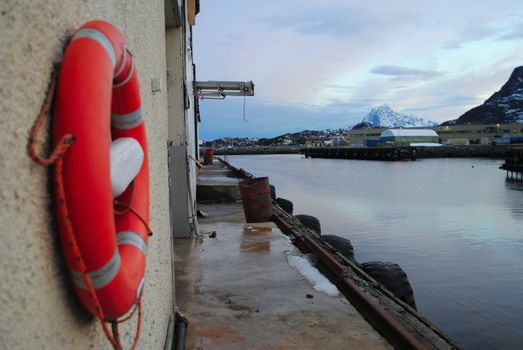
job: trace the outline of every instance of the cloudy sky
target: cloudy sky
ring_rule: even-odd
[[[205,100],[201,102],[202,119],[201,138],[206,140],[226,136],[266,137],[308,129],[345,128],[360,121],[371,108],[386,103],[395,110],[439,122],[456,118],[469,109],[483,102],[507,80],[513,68],[523,64],[523,7],[519,0],[364,0],[282,0],[278,1],[244,0],[201,0],[201,9],[194,28],[194,49],[198,80],[254,80],[255,96],[246,98],[246,121],[243,120],[243,97],[228,97],[224,100]]]

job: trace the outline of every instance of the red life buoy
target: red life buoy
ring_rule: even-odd
[[[137,302],[143,283],[148,236],[149,206],[149,179],[146,135],[137,74],[133,57],[127,49],[123,35],[110,23],[96,20],[86,23],[74,35],[64,54],[58,82],[53,128],[53,141],[55,145],[66,133],[71,133],[76,137],[63,159],[63,187],[70,217],[58,217],[61,239],[65,257],[77,295],[84,305],[92,314],[96,314],[96,306],[86,288],[78,262],[64,233],[66,220],[71,222],[79,249],[106,320],[114,320],[128,312]],[[115,215],[110,178],[110,141],[123,137],[131,137],[138,141],[144,152],[143,164],[133,183],[118,199],[134,209],[121,215]]]

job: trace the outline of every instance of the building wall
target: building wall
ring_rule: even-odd
[[[386,142],[390,142],[398,144],[420,143],[437,143],[438,141],[438,137],[436,136],[393,136],[391,137],[380,137],[380,140]]]
[[[183,27],[169,27],[166,32],[167,42],[166,52],[168,73],[167,78],[168,100],[168,122],[170,153],[170,159],[171,187],[170,191],[171,213],[171,223],[174,235],[184,237],[190,235],[189,223],[187,219],[189,216],[189,191],[187,174],[188,170],[187,148],[186,141],[186,110],[185,106],[186,102],[184,90],[184,81],[185,73],[183,68],[184,52]],[[176,69],[182,64],[182,70]]]
[[[504,134],[510,134],[514,136],[523,136],[523,124],[488,124],[484,125],[459,125],[441,126],[434,128],[440,136],[442,142],[455,143],[455,140],[467,140],[471,143],[485,143],[492,142],[503,137]]]
[[[415,128],[408,128],[411,129],[430,129],[436,131],[442,142],[455,139],[464,139],[469,140],[470,143],[484,143],[486,138],[490,142],[494,141],[497,138],[501,138],[503,134],[509,133],[513,136],[523,136],[523,124],[478,124],[476,125],[458,125]],[[363,144],[367,140],[378,140],[380,135],[387,128],[377,128],[373,129],[360,129],[348,131],[349,140],[351,144]]]
[[[171,170],[172,186],[170,195],[171,205],[171,220],[174,236],[179,237],[191,236],[194,232],[194,225],[190,225],[195,219],[196,179],[196,171],[194,162],[190,160],[189,155],[195,156],[195,147],[196,139],[195,134],[194,101],[192,91],[193,83],[192,54],[190,37],[184,36],[184,32],[190,34],[190,26],[167,27],[167,62],[168,78],[167,82],[168,94],[168,121],[171,162]]]
[[[149,349],[163,349],[170,314],[173,309],[173,269],[171,263],[171,237],[169,221],[167,150],[168,130],[166,89],[152,93],[151,78],[166,79],[164,0],[137,1],[119,0],[53,0],[43,1],[5,0],[0,3],[0,116],[2,124],[0,131],[0,198],[1,204],[0,219],[4,227],[0,233],[0,338],[0,349],[107,349],[111,348],[97,320],[86,313],[74,295],[60,248],[49,183],[49,170],[35,164],[27,156],[26,147],[29,131],[44,99],[53,63],[59,60],[66,37],[87,20],[102,19],[113,23],[124,33],[137,64],[148,136],[150,164],[150,225],[155,234],[149,241],[143,305],[144,309],[140,348]],[[125,348],[130,345],[135,329],[135,319],[121,326],[121,332]]]
[[[187,30],[191,35],[185,36],[186,42],[186,54],[185,61],[186,63],[185,78],[188,96],[188,108],[186,111],[186,122],[185,127],[187,135],[186,139],[187,155],[198,159],[198,154],[196,148],[196,132],[197,124],[195,121],[195,101],[193,93],[193,84],[194,80],[193,67],[192,32],[191,27],[187,25]],[[196,175],[197,168],[195,162],[187,157],[188,167],[189,209],[189,222],[192,223],[197,220],[196,213]],[[191,226],[191,232],[194,233],[194,226]]]

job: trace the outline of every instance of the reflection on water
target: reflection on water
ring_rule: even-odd
[[[523,182],[519,181],[511,180],[512,179],[507,179],[506,182],[507,187],[510,189],[518,191],[523,191]]]
[[[317,216],[321,221],[324,234],[336,234],[351,239],[358,262],[384,260],[399,263],[407,273],[414,289],[418,310],[438,325],[466,349],[520,349],[523,338],[523,232],[520,227],[523,216],[523,184],[505,180],[505,172],[497,168],[503,161],[476,159],[432,159],[413,162],[384,162],[325,159],[305,159],[297,155],[261,155],[257,156],[231,156],[230,161],[236,166],[244,168],[258,176],[269,176],[271,183],[276,186],[277,195],[294,201],[294,213],[304,213]]]
[[[509,190],[509,201],[512,201],[512,205],[510,205],[510,209],[514,219],[523,221],[523,206],[521,206],[521,199],[523,196],[523,182],[506,179],[506,185]]]

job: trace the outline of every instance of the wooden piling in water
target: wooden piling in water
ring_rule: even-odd
[[[523,181],[523,146],[514,146],[516,147],[511,147],[506,150],[505,157],[505,163],[499,168],[501,169],[506,170],[506,178],[512,180],[519,181]]]

